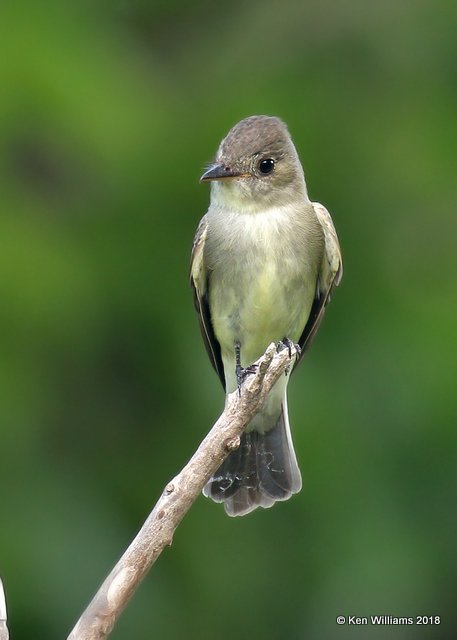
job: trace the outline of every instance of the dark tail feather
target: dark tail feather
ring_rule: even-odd
[[[239,448],[231,453],[204,488],[204,495],[218,502],[224,502],[225,510],[230,516],[245,515],[260,506],[264,508],[271,507],[276,501],[285,500],[301,489],[301,477],[294,450],[288,420],[286,399],[281,406],[281,412],[274,427],[265,433],[251,431],[243,434]]]

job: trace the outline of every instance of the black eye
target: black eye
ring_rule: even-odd
[[[272,172],[274,168],[276,162],[272,159],[265,159],[260,161],[259,166],[259,171],[263,174],[267,174]]]

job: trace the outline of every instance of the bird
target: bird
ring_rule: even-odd
[[[254,114],[235,124],[221,142],[214,160],[200,178],[200,182],[210,182],[210,204],[196,231],[191,256],[190,279],[201,331],[208,355],[227,395],[240,388],[245,376],[252,372],[252,363],[260,357],[272,341],[282,348],[297,344],[297,355],[291,369],[302,359],[318,329],[335,286],[340,283],[343,271],[340,247],[333,221],[326,207],[309,199],[302,166],[286,125],[279,117]],[[301,490],[302,481],[293,444],[287,410],[287,387],[290,377],[285,373],[272,388],[261,410],[247,426],[241,438],[239,448],[231,453],[204,487],[203,494],[216,502],[222,502],[228,516],[242,516],[260,507],[269,509],[275,502],[286,500]]]

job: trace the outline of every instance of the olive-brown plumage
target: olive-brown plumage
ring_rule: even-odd
[[[234,391],[239,383],[240,366],[245,369],[264,352],[270,342],[288,340],[300,344],[303,354],[319,326],[333,287],[338,284],[342,273],[341,255],[335,229],[326,207],[309,201],[302,166],[285,124],[276,117],[252,116],[235,125],[221,143],[214,162],[202,176],[202,181],[211,181],[211,204],[198,228],[192,253],[191,280],[202,333],[210,359],[228,393]],[[283,376],[273,388],[262,410],[247,427],[239,449],[231,454],[205,488],[204,494],[224,503],[228,515],[244,515],[259,506],[270,507],[278,500],[284,500],[301,489],[301,477],[293,447],[287,413],[286,391],[289,377]]]

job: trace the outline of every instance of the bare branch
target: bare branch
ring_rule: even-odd
[[[240,445],[240,437],[248,423],[259,410],[273,385],[290,365],[289,350],[285,349],[277,353],[276,345],[271,344],[265,353],[256,363],[256,373],[248,376],[243,384],[241,396],[236,392],[229,396],[223,413],[185,467],[166,487],[162,495],[137,535],[102,585],[70,634],[67,640],[100,640],[107,638],[124,608],[143,578],[166,546],[171,545],[174,533],[180,522],[200,493],[205,484],[231,451]],[[297,353],[292,349],[292,359]]]
[[[2,581],[0,578],[0,640],[9,640],[9,633],[7,625],[7,613],[5,595]]]

